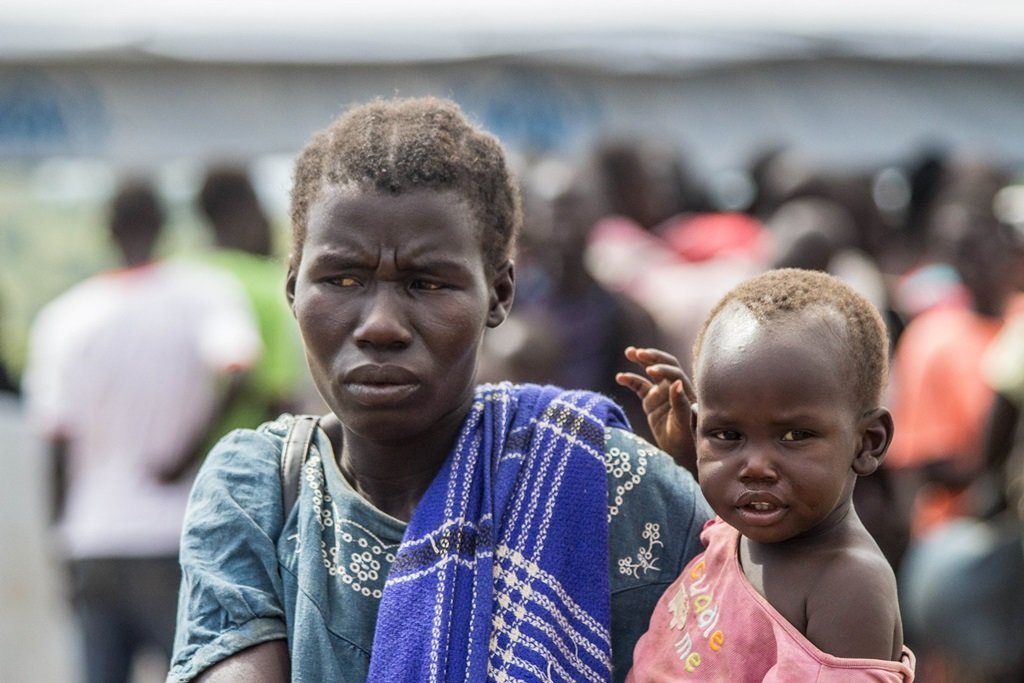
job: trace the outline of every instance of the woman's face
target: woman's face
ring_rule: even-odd
[[[350,189],[330,190],[312,207],[298,270],[290,272],[286,289],[300,328],[312,377],[324,399],[348,430],[370,440],[394,442],[421,437],[432,430],[449,429],[460,422],[472,403],[478,352],[484,330],[504,321],[514,290],[511,263],[494,273],[486,267],[478,228],[467,205],[455,193],[421,190],[395,195]]]

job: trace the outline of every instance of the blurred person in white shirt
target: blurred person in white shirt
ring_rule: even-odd
[[[128,681],[136,654],[151,648],[170,658],[179,579],[178,544],[193,473],[210,427],[261,352],[260,340],[245,295],[232,279],[210,268],[188,263],[156,260],[153,255],[164,225],[164,213],[154,189],[143,181],[124,182],[111,203],[109,226],[123,266],[97,274],[76,285],[45,306],[33,323],[23,384],[27,412],[34,429],[49,443],[53,461],[53,511],[59,550],[68,567],[72,602],[82,630],[85,679],[91,683]]]

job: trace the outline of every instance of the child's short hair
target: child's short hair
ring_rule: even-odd
[[[394,194],[419,188],[441,191],[452,190],[465,200],[480,227],[482,247],[488,265],[498,267],[510,256],[522,221],[519,192],[500,144],[495,137],[472,124],[455,102],[438,98],[425,97],[373,101],[350,109],[327,128],[316,134],[297,157],[291,199],[292,241],[291,265],[297,266],[306,231],[310,208],[320,197],[325,188],[351,186]]]
[[[770,270],[745,281],[729,292],[717,303],[705,320],[694,343],[693,354],[695,366],[699,356],[705,335],[713,319],[733,302],[747,308],[760,323],[789,314],[822,308],[836,311],[846,322],[846,340],[855,384],[851,388],[859,405],[866,410],[878,405],[887,380],[889,349],[887,328],[875,306],[845,283],[833,276],[823,272],[792,268]]]

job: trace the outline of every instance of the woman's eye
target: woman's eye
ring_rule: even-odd
[[[339,287],[352,287],[357,286],[361,283],[357,278],[350,276],[338,276],[330,278],[328,281],[332,284]]]
[[[798,441],[803,440],[810,437],[810,433],[805,431],[797,430],[791,430],[782,435],[782,441]]]
[[[439,282],[423,280],[414,280],[411,286],[414,289],[418,289],[428,291],[435,291],[443,289],[445,286]]]

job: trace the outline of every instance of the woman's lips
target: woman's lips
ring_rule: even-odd
[[[366,364],[355,368],[344,375],[343,384],[356,401],[368,407],[385,406],[403,401],[413,394],[418,388],[420,384],[415,374],[399,366]]]
[[[369,383],[346,383],[347,389],[356,401],[367,406],[383,406],[401,402],[413,394],[419,385],[413,384]]]

